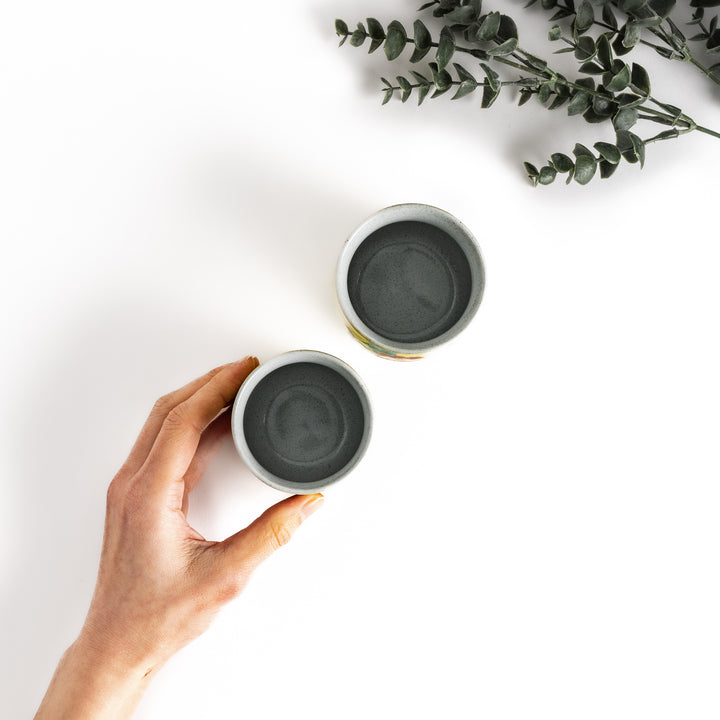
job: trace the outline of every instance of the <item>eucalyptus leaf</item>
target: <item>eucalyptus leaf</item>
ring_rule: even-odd
[[[439,69],[441,70],[445,68],[455,52],[455,42],[453,34],[449,27],[445,26],[441,32],[436,55],[436,61]]]
[[[601,179],[606,179],[612,176],[617,169],[618,164],[611,163],[604,159],[599,162],[600,175]]]
[[[641,29],[638,23],[633,21],[626,23],[624,36],[622,40],[623,47],[632,48],[639,42],[640,38]]]
[[[415,47],[419,50],[429,50],[432,44],[432,40],[430,32],[422,21],[418,19],[414,23],[413,27],[414,33],[414,41]]]
[[[409,81],[405,77],[401,76],[397,76],[397,81],[399,86],[401,90],[401,101],[404,103],[409,98],[412,91],[412,87]]]
[[[622,67],[619,71],[607,74],[610,76],[607,82],[603,79],[607,91],[612,92],[617,92],[627,87],[631,79],[631,74],[630,70],[626,64],[620,63]]]
[[[591,60],[597,53],[595,43],[591,37],[584,35],[579,38],[574,50],[575,57],[581,61]]]
[[[514,52],[518,45],[517,39],[511,38],[487,51],[489,56],[494,57],[506,56]]]
[[[367,22],[368,32],[369,36],[374,40],[384,40],[386,36],[384,29],[377,19],[373,18],[367,18]]]
[[[553,165],[558,172],[563,173],[568,172],[574,168],[574,164],[570,157],[564,154],[560,153],[556,153],[551,155],[551,161]]]
[[[517,41],[519,38],[517,26],[513,19],[509,16],[501,13],[500,20],[500,25],[498,29],[497,34],[501,41],[505,41],[510,39],[514,39]]]
[[[594,8],[588,0],[582,0],[582,1],[576,11],[575,21],[574,26],[576,31],[581,34],[590,28],[594,22]]]
[[[577,157],[575,165],[574,179],[581,185],[585,185],[589,183],[595,175],[597,167],[597,159],[591,154],[589,155],[581,155]]]
[[[613,126],[618,131],[623,131],[627,130],[637,122],[638,118],[638,110],[635,108],[624,108],[619,110],[613,118]]]
[[[591,97],[588,92],[581,91],[577,91],[570,101],[567,110],[569,116],[581,114],[591,105]]]
[[[608,162],[615,164],[619,163],[621,159],[621,154],[616,145],[604,142],[595,142],[594,147],[602,157]]]
[[[394,60],[400,55],[405,47],[407,39],[407,34],[403,25],[397,21],[392,21],[388,26],[386,39],[384,47],[384,51],[388,60]]]
[[[631,73],[631,84],[636,91],[647,96],[651,94],[651,88],[649,76],[647,70],[642,66],[637,63],[633,63]]]
[[[477,41],[488,41],[493,39],[496,35],[500,26],[500,12],[492,12],[486,15],[476,34]]]
[[[552,166],[547,165],[541,168],[539,173],[538,182],[543,185],[547,185],[552,183],[555,179],[557,172]]]

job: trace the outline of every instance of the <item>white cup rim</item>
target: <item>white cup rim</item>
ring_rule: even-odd
[[[341,359],[328,353],[312,350],[295,350],[283,353],[274,357],[253,370],[240,387],[233,404],[231,422],[232,435],[237,451],[253,474],[268,485],[278,490],[299,494],[309,494],[333,484],[348,475],[358,464],[367,450],[372,432],[372,412],[369,393],[364,383],[355,370]],[[278,477],[263,467],[250,450],[244,433],[243,424],[244,409],[251,394],[260,381],[275,370],[284,366],[303,362],[311,362],[332,368],[348,381],[357,393],[364,413],[364,428],[359,447],[351,459],[341,470],[326,478],[311,482],[297,482]]]
[[[484,264],[479,246],[474,236],[462,222],[450,213],[434,206],[420,203],[404,203],[386,207],[371,215],[354,230],[345,243],[339,257],[336,269],[336,294],[341,309],[349,325],[380,350],[396,356],[410,355],[419,356],[457,336],[467,327],[479,309],[485,286],[485,275]],[[399,343],[383,336],[368,327],[357,314],[351,302],[347,286],[348,269],[353,256],[358,247],[372,232],[386,225],[404,220],[415,220],[435,226],[448,233],[458,244],[467,258],[471,273],[472,289],[468,305],[459,320],[450,328],[430,341]]]

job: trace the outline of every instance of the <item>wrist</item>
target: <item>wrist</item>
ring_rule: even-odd
[[[121,646],[112,647],[107,643],[102,643],[84,631],[64,654],[36,716],[36,720],[70,720],[88,720],[101,717],[105,720],[126,720],[130,717],[159,665],[149,664],[135,657]]]

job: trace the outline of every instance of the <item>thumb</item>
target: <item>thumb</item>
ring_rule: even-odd
[[[309,495],[295,495],[282,501],[271,507],[247,527],[223,541],[218,549],[221,550],[227,570],[245,575],[251,572],[264,560],[282,546],[289,542],[293,534],[306,518],[320,507],[324,500],[322,494],[316,493]]]

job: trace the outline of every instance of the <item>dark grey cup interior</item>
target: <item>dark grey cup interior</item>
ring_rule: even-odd
[[[283,480],[295,482],[312,482],[328,478],[341,470],[352,460],[360,445],[365,427],[363,407],[356,391],[349,381],[334,369],[317,363],[299,362],[279,367],[260,381],[249,396],[243,415],[243,430],[248,447],[259,463],[270,472]]]
[[[373,232],[358,246],[349,265],[347,283],[349,297],[355,311],[364,324],[383,338],[400,343],[420,343],[436,338],[451,328],[461,318],[469,303],[472,287],[472,275],[466,255],[459,245],[447,232],[430,224],[417,221],[402,221],[389,224]]]

